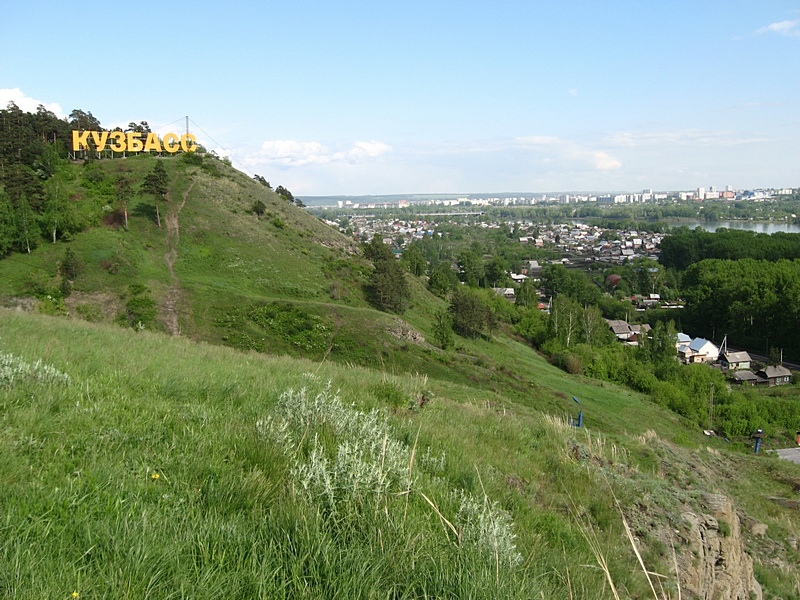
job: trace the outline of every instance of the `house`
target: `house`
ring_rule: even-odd
[[[633,339],[629,341],[629,343],[634,342],[638,343],[639,340],[644,336],[644,337],[648,336],[652,328],[649,324],[642,324],[640,325],[631,325],[630,328],[633,334]]]
[[[711,342],[702,338],[696,338],[687,345],[683,344],[679,345],[678,352],[681,356],[682,361],[686,363],[713,363],[717,361],[719,354],[718,348]]]
[[[730,379],[735,383],[740,384],[752,385],[763,384],[767,381],[759,377],[751,371],[742,369],[735,371]]]
[[[642,336],[646,336],[651,329],[650,324],[636,324],[632,325],[623,320],[605,320],[609,327],[619,341],[632,345],[637,345]]]
[[[511,302],[515,302],[516,298],[515,292],[514,288],[493,288],[493,291],[500,296],[502,296]]]
[[[718,348],[711,342],[702,338],[696,338],[690,343],[689,347],[694,353],[695,360],[691,362],[698,362],[701,360],[705,362],[713,363],[717,361],[719,353]]]
[[[791,382],[792,374],[788,369],[782,366],[769,366],[764,369],[760,370],[755,374],[766,380],[769,386],[784,385]]]
[[[734,352],[726,350],[719,355],[719,363],[723,368],[728,370],[749,369],[751,364],[751,358],[746,351]]]
[[[620,342],[630,342],[634,335],[630,325],[625,320],[606,320],[607,323],[611,330]]]

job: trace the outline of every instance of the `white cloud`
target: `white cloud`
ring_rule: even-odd
[[[610,171],[619,169],[623,166],[621,161],[607,152],[572,141],[550,136],[528,136],[514,139],[515,145],[519,148],[532,150],[544,154],[542,161],[546,163],[555,164],[561,163],[568,167],[586,170]]]
[[[770,141],[766,136],[751,137],[745,136],[736,136],[728,132],[703,131],[692,129],[685,130],[642,132],[621,132],[608,137],[607,142],[610,146],[620,148],[636,148],[666,146],[719,147],[726,147]]]
[[[35,113],[39,105],[43,105],[48,110],[52,112],[59,118],[65,118],[66,116],[59,103],[49,103],[26,96],[19,88],[0,88],[0,107],[5,108],[9,102],[14,102],[22,111]]]
[[[773,23],[760,28],[755,32],[759,34],[774,33],[787,36],[800,36],[800,19],[796,20],[787,20]]]
[[[616,158],[603,151],[596,151],[592,154],[592,158],[595,168],[602,171],[616,170],[622,167],[622,162]]]
[[[356,141],[349,148],[341,149],[332,149],[318,141],[303,142],[292,140],[269,140],[263,142],[259,151],[250,154],[245,158],[245,162],[250,165],[274,164],[289,167],[297,167],[336,163],[344,163],[355,164],[370,161],[392,151],[391,145],[376,141]]]

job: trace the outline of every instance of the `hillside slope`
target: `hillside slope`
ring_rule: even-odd
[[[167,335],[0,309],[0,444],[5,459],[0,467],[0,588],[5,596],[19,598],[66,597],[74,590],[84,597],[372,597],[613,598],[612,583],[623,598],[680,597],[739,598],[797,596],[797,509],[800,469],[773,458],[731,452],[721,440],[702,439],[667,412],[626,391],[567,376],[542,361],[529,363],[529,376],[538,380],[525,401],[424,375],[393,376],[377,370],[241,352]],[[565,424],[573,392],[585,402],[587,427],[579,430]],[[648,570],[655,572],[654,593],[637,563],[626,524]]]
[[[363,287],[372,268],[353,241],[289,202],[264,185],[209,155],[183,155],[167,159],[145,156],[62,164],[46,185],[69,197],[75,211],[85,215],[87,227],[54,243],[41,242],[31,253],[15,253],[0,260],[0,305],[168,333],[249,350],[385,368],[395,372],[431,371],[458,381],[470,378],[483,387],[498,388],[511,385],[526,389],[504,365],[466,339],[458,354],[445,356],[425,341],[430,334],[434,313],[447,305],[428,291],[422,279],[407,275],[412,293],[411,307],[401,318],[375,310],[365,301]],[[166,200],[159,208],[162,226],[158,228],[155,198],[138,190],[129,201],[127,230],[116,184],[123,175],[137,191],[158,160],[164,165],[170,183]],[[62,269],[69,252],[76,257],[77,267],[68,278]]]
[[[629,597],[704,597],[760,597],[798,596],[796,496],[800,483],[799,468],[702,435],[696,427],[629,390],[560,372],[502,329],[491,338],[462,339],[447,353],[429,344],[434,314],[447,304],[429,293],[423,280],[409,275],[412,305],[401,317],[374,310],[361,292],[371,267],[353,242],[252,179],[209,156],[144,157],[63,164],[47,185],[58,186],[92,227],[0,262],[0,383],[3,455],[11,458],[0,469],[3,508],[0,589],[13,597],[54,597],[79,589],[99,596],[276,597],[614,597],[610,582]],[[158,227],[154,197],[139,193],[129,199],[127,230],[114,183],[122,173],[137,187],[160,160],[170,184]],[[662,574],[652,592],[626,533],[626,522],[648,569]],[[566,425],[577,410],[573,395],[584,404],[586,429]],[[76,258],[74,269],[63,269],[70,253]]]

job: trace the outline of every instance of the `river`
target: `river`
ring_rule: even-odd
[[[723,228],[752,231],[759,233],[764,233],[771,234],[779,232],[790,233],[800,233],[800,224],[781,221],[720,220],[711,222],[695,220],[675,220],[665,219],[658,222],[667,223],[670,227],[685,226],[692,230],[699,227],[708,232],[715,232],[719,228]],[[583,223],[589,223],[591,219],[578,218],[569,220],[572,224]]]
[[[771,234],[779,232],[792,233],[800,233],[800,224],[791,223],[783,221],[760,221],[738,220],[731,221],[727,220],[713,221],[682,220],[678,221],[665,220],[671,227],[680,226],[687,226],[690,230],[700,226],[704,231],[714,232],[719,228],[724,228],[753,231],[757,233],[764,233]]]

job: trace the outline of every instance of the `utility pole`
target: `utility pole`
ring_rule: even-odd
[[[710,401],[709,408],[709,431],[713,431],[714,404],[714,386],[715,384],[711,381]]]
[[[185,118],[186,126],[186,133],[188,137],[189,131],[189,118],[188,114]]]

